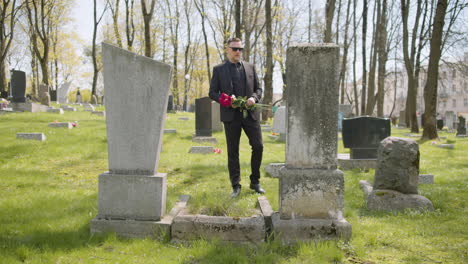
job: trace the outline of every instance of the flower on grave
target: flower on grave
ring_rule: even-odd
[[[219,148],[215,148],[214,147],[213,152],[217,154],[221,154],[222,150]]]
[[[272,132],[271,134],[274,136],[278,135],[278,133]]]
[[[226,107],[230,107],[232,103],[233,99],[232,97],[224,93],[223,93],[220,95],[219,102],[221,105],[221,106]]]
[[[58,120],[54,120],[54,123],[58,123]]]
[[[78,125],[78,121],[73,122],[71,123],[72,125],[72,127],[77,127]]]
[[[432,141],[431,144],[432,145],[434,145],[438,143],[436,141]]]
[[[9,101],[3,98],[0,98],[0,109],[5,108],[8,106],[9,102]]]

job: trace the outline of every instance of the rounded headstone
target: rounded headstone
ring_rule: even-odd
[[[386,139],[382,140],[379,146],[377,156],[377,166],[374,181],[374,189],[381,189],[394,190],[406,194],[418,194],[419,164],[419,146],[414,140],[394,137],[387,137]]]

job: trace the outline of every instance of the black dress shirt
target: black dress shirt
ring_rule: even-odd
[[[230,74],[232,82],[234,95],[237,96],[246,96],[246,77],[244,68],[242,62],[237,62],[239,63],[230,63]]]

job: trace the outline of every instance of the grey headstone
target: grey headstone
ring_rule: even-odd
[[[172,70],[171,66],[131,52],[103,43],[104,83],[106,94],[106,101],[105,99],[108,148],[109,156],[109,169],[111,173],[137,173],[145,175],[154,175],[157,171],[159,159],[159,151],[161,147],[166,108]]]
[[[179,117],[178,120],[187,121],[189,120],[189,117]]]
[[[213,153],[214,148],[211,146],[192,146],[189,152],[189,153],[202,154],[209,154]]]
[[[212,116],[211,114],[212,102],[211,98],[207,97],[202,97],[204,98],[199,98],[195,99],[195,119],[196,137],[212,137]]]
[[[211,109],[212,127],[212,131],[215,132],[219,131],[223,131],[223,127],[222,123],[220,119],[220,107],[219,103],[212,101],[211,104]]]
[[[404,111],[400,111],[398,126],[400,127],[404,127],[408,126],[406,124],[406,112]]]
[[[285,134],[286,132],[286,107],[284,106],[280,106],[275,112],[273,120],[273,131],[274,133]]]
[[[60,108],[49,108],[48,107],[47,112],[53,113],[64,114],[64,110]]]
[[[375,172],[374,189],[383,189],[394,190],[406,194],[418,194],[419,162],[419,146],[414,140],[394,137],[388,137],[382,141],[378,149],[378,154],[377,167]]]
[[[439,147],[438,148],[450,149],[454,149],[454,144],[440,144],[435,146]]]
[[[279,214],[273,214],[272,219],[274,232],[282,233],[281,240],[285,242],[291,242],[299,240],[349,238],[351,234],[351,225],[344,220],[342,212],[344,201],[344,180],[343,173],[337,169],[337,150],[338,84],[339,46],[326,42],[325,44],[299,44],[290,46],[287,51],[286,72],[289,87],[286,91],[287,105],[286,131],[287,136],[286,153],[286,165],[280,169]]]
[[[375,189],[367,196],[367,205],[369,210],[386,211],[402,211],[407,209],[422,210],[433,210],[433,206],[431,201],[425,197],[420,195],[414,194],[404,194],[397,191],[391,190],[385,190]]]
[[[177,133],[176,129],[164,129],[164,134],[173,134]]]
[[[105,113],[105,111],[92,111],[91,114],[93,115],[102,116],[106,116]]]
[[[72,123],[70,122],[53,122],[48,124],[49,127],[60,128],[65,128],[72,129],[73,127]]]
[[[42,133],[16,133],[16,138],[19,139],[29,139],[33,140],[44,141],[46,140],[46,136]]]
[[[83,104],[83,109],[86,111],[93,112],[95,111],[95,107],[91,104]]]
[[[466,124],[466,120],[463,115],[462,117],[461,114],[458,118],[458,124],[456,136],[458,137],[466,136],[467,134]]]
[[[72,107],[62,107],[63,110],[69,112],[75,112],[78,110],[76,108]]]
[[[59,87],[57,91],[57,102],[60,104],[64,104],[68,103],[68,94],[71,83],[72,82],[66,82]]]
[[[12,70],[11,73],[11,81],[10,79],[12,98],[12,102],[17,103],[22,103],[26,102],[25,94],[26,90],[26,76],[25,72],[16,70]]]

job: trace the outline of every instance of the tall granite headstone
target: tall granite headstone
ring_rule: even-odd
[[[172,66],[119,48],[103,42],[102,47],[104,70],[104,83],[106,94],[105,106],[107,131],[109,172],[99,175],[98,214],[91,222],[91,232],[100,232],[111,231],[128,236],[141,233],[148,228],[152,228],[165,212],[166,200],[166,173],[157,173],[160,154],[168,95],[171,79]]]
[[[404,111],[400,111],[399,118],[398,127],[405,127],[407,126],[406,121],[406,112]]]
[[[451,131],[455,128],[454,125],[457,122],[455,113],[452,111],[446,111],[445,114],[445,122],[447,127],[449,131]]]
[[[381,140],[391,135],[391,128],[390,119],[386,118],[381,118],[366,116],[361,116],[359,117],[343,119],[343,129],[342,133],[344,148],[350,148],[350,155],[351,159],[373,159],[377,158],[377,149]]]
[[[286,91],[287,105],[286,128],[287,126],[286,163],[280,170],[279,205],[279,212],[272,215],[273,226],[274,232],[279,233],[281,241],[288,242],[303,240],[344,238],[349,239],[351,235],[351,225],[343,218],[344,190],[344,181],[343,172],[337,169],[337,132],[338,98],[339,94],[338,83],[339,48],[336,44],[328,43],[324,44],[301,44],[290,46],[287,51],[286,72],[289,87]]]
[[[173,95],[169,95],[168,98],[168,103],[167,110],[168,112],[176,110],[174,108]]]
[[[223,126],[220,117],[220,105],[216,102],[212,101],[211,104],[211,111],[212,127],[212,131],[215,132],[219,131],[223,131]]]
[[[211,137],[212,135],[212,109],[212,100],[208,97],[201,98],[195,99],[195,116],[196,128],[196,132],[195,137]]]
[[[67,97],[71,83],[72,82],[65,82],[67,83],[63,83],[59,88],[57,92],[57,102],[60,104],[67,104],[68,102],[68,97]]]
[[[457,131],[456,135],[459,136],[467,135],[466,124],[466,119],[462,116],[460,115],[458,118],[458,124]]]
[[[12,98],[12,102],[23,103],[21,102],[26,102],[25,94],[26,88],[26,76],[25,72],[21,71],[13,70],[11,72],[11,86]]]

